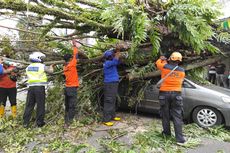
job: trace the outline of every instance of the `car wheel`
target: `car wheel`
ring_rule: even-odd
[[[193,112],[192,117],[194,122],[198,124],[199,126],[204,127],[210,127],[215,125],[219,125],[221,124],[223,119],[221,113],[215,109],[210,107],[197,107]]]

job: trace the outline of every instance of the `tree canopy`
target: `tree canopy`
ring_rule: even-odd
[[[32,26],[38,28],[40,32],[36,35],[37,40],[50,42],[54,41],[58,43],[75,38],[81,39],[86,38],[95,38],[97,42],[93,49],[97,49],[103,51],[118,41],[125,41],[129,46],[130,57],[133,57],[139,51],[142,45],[148,43],[148,45],[152,47],[152,55],[156,56],[160,50],[164,52],[168,51],[170,49],[185,49],[199,53],[205,50],[212,52],[218,52],[218,48],[209,41],[216,34],[215,25],[217,18],[220,14],[220,8],[218,3],[214,0],[168,0],[165,4],[160,0],[120,0],[116,1],[110,0],[84,0],[67,0],[63,1],[57,0],[31,0],[27,3],[23,0],[0,0],[1,14],[7,16],[12,15],[16,16],[28,27],[28,31],[33,30]],[[72,29],[74,30],[72,34],[66,35],[55,34],[51,31],[56,28],[65,29]],[[89,55],[92,51],[92,48],[86,48],[85,50]],[[31,18],[35,18],[41,22],[36,22]],[[169,42],[166,38],[170,38]]]

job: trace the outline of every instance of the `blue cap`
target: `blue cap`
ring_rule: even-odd
[[[113,55],[114,53],[114,49],[110,49],[110,50],[105,51],[104,56],[105,58],[109,58],[108,57]]]

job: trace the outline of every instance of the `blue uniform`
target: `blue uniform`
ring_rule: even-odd
[[[117,65],[119,65],[119,63],[120,63],[118,59],[114,58],[112,59],[114,60],[106,60],[103,65],[104,69],[104,82],[107,83],[113,82],[117,82],[119,81],[119,77],[117,69]]]
[[[117,69],[117,65],[120,63],[118,59],[114,58],[111,60],[106,60],[103,65],[104,69],[104,99],[103,122],[108,122],[112,120],[116,115],[115,112],[116,96],[118,92],[119,77]]]
[[[3,74],[3,65],[0,64],[0,75]]]

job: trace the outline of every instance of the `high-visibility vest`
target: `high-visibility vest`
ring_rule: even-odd
[[[47,76],[45,72],[45,65],[41,63],[34,63],[30,64],[26,69],[26,73],[28,78],[28,84],[31,85],[43,85],[47,84]]]

